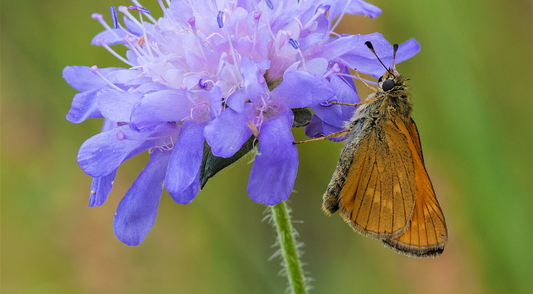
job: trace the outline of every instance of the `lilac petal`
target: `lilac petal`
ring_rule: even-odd
[[[348,76],[337,76],[341,79],[346,83],[356,92],[357,92],[357,87],[356,89],[355,83],[353,78],[349,77],[351,75],[350,68],[345,65],[343,65],[341,69],[341,73]],[[360,100],[358,100],[354,102],[360,102]]]
[[[183,192],[175,194],[171,194],[172,199],[177,203],[182,204],[187,204],[191,202],[192,202],[198,193],[199,189],[199,177],[200,173],[199,170],[192,184],[187,187]]]
[[[318,105],[314,105],[310,107],[313,111],[322,121],[326,121],[335,125],[339,125],[339,126],[343,124],[342,115],[342,107],[346,107],[348,106],[334,105],[324,106]],[[334,100],[338,100],[339,99],[333,98]]]
[[[131,117],[134,106],[139,103],[142,97],[142,93],[130,92],[124,92],[109,88],[98,93],[97,98],[98,102],[97,103],[99,110],[105,118],[115,121],[125,122],[129,122]]]
[[[135,90],[135,92],[143,93],[145,94],[153,92],[169,90],[171,90],[171,88],[159,83],[148,82],[144,82],[139,85]],[[129,85],[137,85],[135,80],[131,80],[126,84]]]
[[[112,71],[107,74],[106,74],[100,70],[100,71],[106,78],[110,82],[114,84],[127,84],[131,81],[133,81],[139,78],[139,76],[143,73],[142,70],[126,69],[122,69],[118,70]]]
[[[393,48],[387,40],[379,33],[375,33],[367,35],[362,35],[352,51],[340,57],[350,68],[355,68],[360,72],[374,76],[375,78],[379,78],[386,70],[367,47],[364,42],[370,41],[379,57],[388,68],[392,67]],[[396,62],[399,63],[413,56],[420,51],[420,46],[413,38],[399,45],[399,47],[396,58]]]
[[[271,61],[267,59],[261,59],[256,61],[255,62],[256,66],[260,68],[260,69],[267,70],[270,68]]]
[[[165,186],[167,190],[173,197],[179,198],[178,195],[185,191],[194,181],[199,171],[203,153],[204,138],[203,133],[206,123],[198,123],[191,121],[185,121],[178,139],[174,147],[167,170],[165,181]]]
[[[139,22],[134,22],[131,20],[125,15],[124,14],[123,20],[129,32],[134,34],[138,36],[142,36],[143,34],[143,27],[142,27],[137,23]]]
[[[292,111],[289,110],[266,122],[262,125],[261,132],[259,136],[259,150],[260,154],[256,155],[249,178],[249,182],[247,190],[251,199],[258,203],[264,203],[267,205],[273,205],[287,199],[291,194],[296,176],[298,167],[298,155],[297,150],[291,130],[293,118]]]
[[[371,18],[375,18],[380,15],[382,11],[377,7],[361,0],[341,0],[342,1],[334,0],[328,0],[320,2],[326,5],[331,5],[330,13],[328,18],[330,22],[332,21],[344,11],[346,14],[363,15],[368,16]],[[346,7],[349,1],[350,1],[348,7]]]
[[[106,200],[112,188],[113,184],[116,175],[117,169],[108,175],[103,177],[93,178],[91,186],[91,191],[90,196],[89,207],[93,207],[102,205]]]
[[[334,60],[338,57],[343,55],[349,52],[355,52],[354,47],[357,44],[359,44],[360,35],[351,35],[338,38],[333,41],[326,44],[323,53],[321,55],[329,60]],[[368,50],[368,48],[365,49]]]
[[[93,45],[97,45],[99,46],[103,44],[111,45],[122,44],[126,44],[126,42],[123,38],[127,35],[126,32],[122,29],[112,29],[112,31],[106,30],[99,33],[91,40],[91,44]]]
[[[328,68],[329,64],[328,60],[324,58],[314,58],[312,59],[307,61],[305,65],[305,70],[309,72],[315,73],[319,75],[324,75]]]
[[[420,45],[413,37],[405,42],[399,45],[399,46],[396,57],[396,63],[399,63],[411,58],[412,57],[417,54],[420,50]]]
[[[328,135],[334,133],[343,131],[345,128],[332,125],[329,124],[325,122],[322,123],[322,128],[324,135]],[[331,138],[329,140],[337,142],[345,140],[347,138],[348,134],[345,135]]]
[[[106,132],[115,128],[118,126],[117,122],[105,119],[102,125],[101,132]]]
[[[232,94],[227,98],[226,103],[229,107],[237,112],[242,113],[244,109],[245,98],[246,98],[245,94],[244,89],[240,89]]]
[[[129,246],[136,246],[141,243],[154,224],[157,215],[157,211],[162,192],[166,169],[170,156],[170,152],[162,152],[156,149],[151,155],[148,163],[119,204],[114,218],[113,225],[115,234],[120,241]]]
[[[187,117],[191,114],[192,102],[187,97],[183,90],[169,90],[153,92],[145,95],[137,106],[136,105],[131,116],[131,124],[137,129],[141,129],[153,126],[162,122],[180,121]]]
[[[315,114],[313,114],[313,115],[310,122],[305,128],[305,133],[308,137],[313,138],[319,137],[323,136],[322,125],[322,120]]]
[[[347,15],[348,14],[359,15],[363,15],[368,16],[371,18],[375,18],[381,14],[382,10],[379,8],[371,4],[365,2],[361,0],[352,0],[346,10]]]
[[[86,118],[104,118],[100,112],[97,107],[97,100],[96,98],[97,94],[100,90],[100,88],[96,88],[96,89],[79,93],[74,96],[70,110],[66,117],[68,121],[75,123],[79,123],[83,122]]]
[[[211,103],[211,110],[210,116],[211,114],[211,119],[217,118],[220,114],[222,110],[222,91],[220,87],[218,86],[214,86],[209,92],[209,99]]]
[[[129,126],[123,126],[96,135],[85,141],[80,148],[77,159],[80,166],[86,174],[96,178],[108,175],[118,168],[121,163],[127,159],[143,151],[150,149],[154,145],[154,141],[134,140],[119,140],[116,135],[120,132],[126,133],[126,139],[131,132]]]
[[[299,40],[300,47],[299,47],[302,52],[304,52],[311,47],[325,38],[325,35],[322,33],[312,33]]]
[[[289,9],[280,15],[272,22],[271,29],[275,35],[278,31],[286,26],[298,16],[299,12],[297,9]]]
[[[67,66],[63,71],[63,77],[67,82],[71,86],[75,89],[81,92],[87,91],[106,86],[106,82],[90,70],[90,68],[85,66]],[[103,68],[98,70],[105,76],[111,72],[121,70],[121,68]]]
[[[247,111],[239,113],[229,108],[222,112],[218,118],[208,123],[204,130],[204,135],[207,142],[211,148],[211,151],[215,156],[227,158],[235,154],[250,137],[253,133],[247,123],[252,119],[250,113],[252,107],[249,102],[246,106]]]
[[[258,78],[261,74],[261,70],[256,66],[255,62],[251,61],[248,57],[244,56],[242,62],[241,68],[241,72],[243,79],[243,83],[248,99],[254,103],[259,103],[260,101],[261,93],[264,93]]]
[[[286,73],[281,84],[272,91],[272,96],[277,102],[279,106],[284,104],[289,108],[298,108],[307,107],[311,105],[326,101],[335,95],[335,92],[332,85],[322,76],[314,73],[299,70],[295,70]]]
[[[325,37],[330,34],[329,30],[331,24],[326,17],[326,14],[322,14],[315,18],[314,19],[311,24],[306,25],[300,32],[300,36],[306,36],[310,34],[311,32],[314,33],[318,33]],[[318,12],[316,8],[312,9],[313,13],[313,18],[314,16],[314,11]],[[306,22],[311,20],[309,18]]]
[[[334,105],[324,106],[320,105],[311,106],[311,108],[320,119],[329,124],[342,128],[345,122],[349,120],[352,116],[355,108],[351,106],[339,105]],[[344,80],[334,75],[330,75],[330,81],[335,90],[336,94],[334,98],[337,102],[348,103],[355,103],[359,102],[359,98],[357,94],[351,86],[347,84]]]

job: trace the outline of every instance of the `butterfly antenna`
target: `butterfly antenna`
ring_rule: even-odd
[[[396,58],[396,54],[398,50],[399,46],[398,44],[394,44],[393,47],[393,69],[396,73],[397,72],[396,68],[396,64],[395,60]]]
[[[370,41],[366,41],[365,44],[372,52],[376,57],[378,60],[386,70],[390,73],[394,75],[395,74],[391,72],[390,69],[388,69],[380,59],[375,51],[371,42]],[[395,55],[396,51],[396,49],[394,52]],[[396,47],[397,49],[397,44]],[[394,60],[394,57],[393,58]]]

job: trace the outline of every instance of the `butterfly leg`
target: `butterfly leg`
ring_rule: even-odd
[[[365,101],[353,104],[351,103],[347,103],[332,101],[328,101],[333,104],[340,105],[350,106],[357,107],[361,105],[366,104],[377,100],[382,97],[379,96],[374,98],[366,100]]]
[[[345,130],[343,131],[342,131],[334,133],[324,136],[301,141],[295,142],[293,143],[295,144],[299,144],[311,142],[316,141],[318,141],[335,137],[338,137],[346,134],[350,132],[350,130]]]

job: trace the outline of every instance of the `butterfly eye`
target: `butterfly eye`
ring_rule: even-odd
[[[390,79],[385,80],[382,84],[382,87],[383,91],[387,91],[391,90],[394,86],[394,81]]]

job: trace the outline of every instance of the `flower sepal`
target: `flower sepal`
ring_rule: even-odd
[[[202,190],[209,178],[213,177],[217,173],[235,162],[245,155],[253,149],[254,139],[255,137],[252,135],[234,155],[228,158],[220,157],[213,155],[211,148],[206,141],[204,144],[202,161],[200,169],[200,177],[199,181],[200,187]]]

